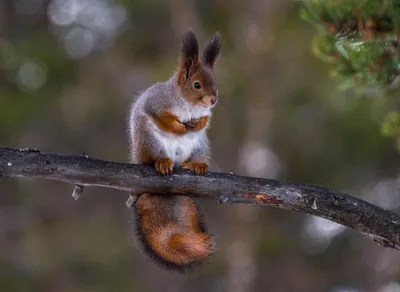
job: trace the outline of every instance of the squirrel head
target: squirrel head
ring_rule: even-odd
[[[192,30],[189,30],[183,38],[181,46],[181,54],[177,77],[177,83],[181,96],[185,98],[189,103],[209,108],[213,107],[218,102],[218,95],[217,84],[213,69],[220,50],[220,43],[219,34],[215,33],[208,42],[203,52],[201,59],[199,59],[199,51],[197,39]]]

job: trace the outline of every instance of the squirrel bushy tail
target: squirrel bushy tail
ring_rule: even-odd
[[[158,195],[146,193],[139,196],[133,206],[137,221],[136,230],[139,240],[145,251],[156,263],[168,269],[183,272],[199,264],[210,255],[214,252],[214,244],[212,236],[208,234],[207,235],[202,213],[192,198],[180,196]]]
[[[208,169],[208,162],[210,158],[210,144],[206,133],[211,116],[211,112],[218,100],[217,82],[213,70],[220,48],[219,36],[215,33],[206,46],[200,58],[197,40],[193,32],[189,30],[182,39],[181,54],[177,70],[167,81],[155,83],[143,92],[131,106],[129,125],[131,163],[152,165],[156,171],[164,175],[171,175],[175,169],[180,168],[189,170],[199,175],[205,174]],[[148,256],[161,266],[169,269],[183,272],[207,259],[214,251],[214,244],[212,236],[207,233],[201,212],[195,202],[190,197],[144,193],[138,197],[133,205],[134,213],[137,219],[136,229],[139,240]]]

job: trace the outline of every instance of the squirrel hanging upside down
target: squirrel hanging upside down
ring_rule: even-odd
[[[130,113],[129,127],[131,148],[130,155],[132,163],[153,165],[157,171],[164,175],[170,175],[175,167],[179,167],[191,170],[200,176],[208,171],[208,162],[210,158],[210,148],[206,130],[210,122],[211,110],[216,104],[218,99],[218,91],[213,69],[220,50],[220,41],[217,32],[208,42],[200,59],[197,39],[190,29],[183,38],[181,46],[181,55],[177,70],[169,80],[155,84],[143,92],[133,104]],[[214,244],[212,236],[207,233],[200,209],[191,198],[184,196],[161,195],[145,193],[138,196],[133,206],[136,217],[136,233],[146,253],[157,263],[163,267],[182,272],[202,262],[214,252]]]

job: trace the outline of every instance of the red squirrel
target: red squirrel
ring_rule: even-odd
[[[132,163],[153,165],[158,172],[164,175],[172,174],[174,168],[188,169],[199,175],[207,173],[210,156],[209,140],[206,133],[211,117],[211,111],[218,101],[218,93],[216,80],[213,69],[220,51],[220,36],[216,32],[208,42],[200,58],[197,39],[193,31],[189,30],[183,37],[181,47],[181,54],[177,70],[167,81],[154,84],[142,93],[133,104],[130,111],[129,131],[130,135],[130,159]],[[136,233],[141,244],[147,255],[162,267],[172,270],[183,272],[199,264],[214,253],[214,244],[213,237],[207,233],[201,211],[192,198],[184,196],[161,195],[145,193],[138,196],[132,206],[136,217]]]

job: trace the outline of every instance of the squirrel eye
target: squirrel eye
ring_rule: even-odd
[[[201,87],[201,86],[200,82],[197,81],[193,83],[193,87],[196,89],[200,89]]]

